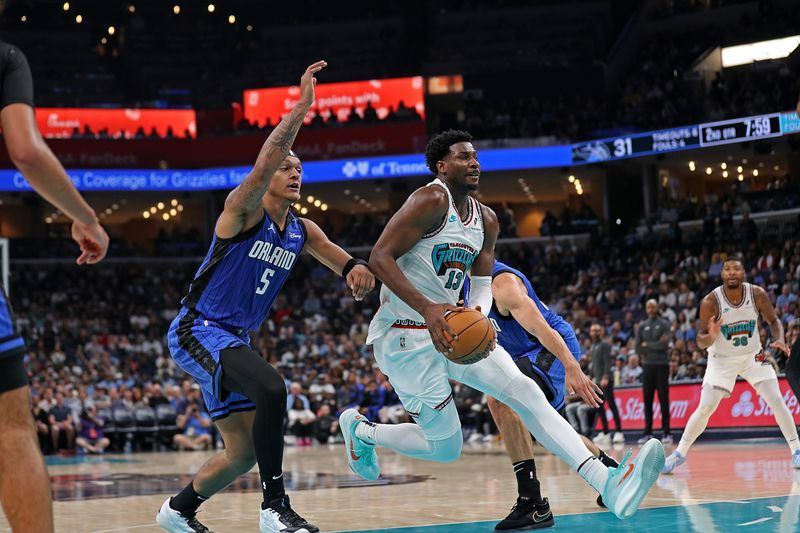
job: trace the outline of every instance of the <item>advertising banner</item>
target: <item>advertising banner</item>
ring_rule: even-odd
[[[156,133],[163,137],[171,127],[173,137],[196,137],[196,115],[194,110],[158,109],[110,109],[88,108],[37,108],[35,112],[38,125],[43,136],[47,138],[70,138],[76,130],[82,134],[87,126],[95,134],[107,128],[110,138],[133,138],[140,127],[147,136],[155,129]]]

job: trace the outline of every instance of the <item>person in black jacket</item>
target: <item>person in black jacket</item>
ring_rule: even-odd
[[[595,437],[595,443],[607,442],[611,440],[605,409],[606,405],[611,410],[614,421],[616,431],[613,437],[613,443],[625,443],[619,412],[614,397],[614,381],[612,371],[612,356],[610,344],[603,339],[604,328],[598,323],[593,323],[590,329],[590,335],[592,342],[588,352],[591,360],[591,372],[593,380],[602,389],[604,403],[597,408],[597,416],[599,416],[604,431]]]
[[[653,402],[657,388],[660,403],[663,434],[662,443],[673,443],[670,431],[669,392],[668,380],[669,376],[669,361],[668,354],[671,325],[668,321],[658,315],[658,303],[653,299],[646,301],[646,311],[649,317],[639,324],[636,334],[636,352],[640,357],[643,370],[642,376],[645,425],[644,436],[639,440],[640,444],[648,441],[652,434],[653,410]]]

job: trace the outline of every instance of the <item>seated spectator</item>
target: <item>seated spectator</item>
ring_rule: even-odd
[[[73,442],[75,430],[71,409],[65,405],[64,396],[61,392],[57,392],[55,399],[55,405],[49,410],[49,417],[51,430],[51,434],[54,452],[58,451],[60,447],[60,438],[63,434],[65,443],[64,448],[70,450],[73,448]]]
[[[297,446],[309,446],[313,443],[311,438],[314,433],[314,422],[316,418],[313,412],[302,402],[301,398],[297,397],[288,413],[288,427],[289,433],[295,436]]]
[[[640,384],[640,377],[643,371],[642,367],[639,364],[639,358],[635,353],[628,356],[627,365],[623,367],[621,377],[624,384]]]
[[[106,448],[110,445],[109,439],[104,436],[103,428],[105,421],[97,415],[95,406],[88,406],[81,415],[80,420],[80,427],[78,435],[76,439],[76,444],[81,451],[96,454],[102,454]]]
[[[178,415],[176,424],[182,433],[176,434],[173,439],[173,443],[181,450],[189,449],[192,450],[201,450],[205,449],[211,445],[212,441],[210,428],[212,423],[210,416],[195,403],[190,403],[187,407],[185,413]]]
[[[321,444],[325,444],[334,442],[339,431],[338,419],[332,415],[331,407],[327,404],[322,404],[317,412],[313,427],[313,437]]]
[[[51,454],[52,446],[50,420],[47,411],[42,406],[35,402],[33,404],[33,417],[37,430],[38,439],[40,448],[45,455]]]
[[[565,415],[568,421],[578,433],[586,437],[591,437],[593,432],[593,423],[595,416],[596,409],[586,403],[577,395],[567,397],[567,404],[565,410]]]

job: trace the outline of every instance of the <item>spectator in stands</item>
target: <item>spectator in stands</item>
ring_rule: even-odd
[[[638,325],[636,337],[636,352],[642,356],[643,369],[642,376],[645,423],[644,435],[640,440],[641,445],[652,437],[652,422],[653,412],[652,405],[657,388],[662,412],[662,427],[663,433],[662,442],[672,443],[669,427],[669,366],[668,347],[672,328],[670,322],[658,315],[658,303],[651,299],[646,302],[647,319]]]
[[[789,307],[792,302],[796,302],[798,298],[796,294],[792,293],[792,288],[789,283],[785,283],[782,287],[781,294],[776,297],[775,301],[775,305],[779,312],[786,313],[789,309]]]
[[[313,436],[320,444],[333,443],[339,431],[338,418],[334,417],[329,404],[322,404],[317,412],[313,428]]]
[[[63,393],[58,392],[55,397],[55,404],[50,408],[49,417],[53,447],[53,451],[58,451],[60,447],[60,439],[63,434],[66,449],[72,449],[75,430],[71,409],[65,405]]]
[[[53,442],[51,437],[50,420],[47,411],[37,402],[33,402],[33,418],[37,431],[39,446],[42,452],[46,455],[50,453],[53,445]]]
[[[296,446],[310,446],[312,442],[311,438],[314,433],[314,422],[316,418],[314,414],[302,401],[300,397],[296,397],[291,408],[288,411],[288,427],[289,433],[296,436]]]
[[[106,448],[110,445],[109,439],[104,436],[103,428],[105,421],[97,415],[95,406],[88,406],[80,417],[80,425],[76,444],[83,452],[102,454]]]
[[[306,395],[302,394],[302,387],[300,383],[296,382],[292,382],[289,388],[289,392],[287,396],[287,412],[292,409],[296,399],[298,399],[302,402],[304,409],[310,409],[310,403]]]
[[[367,101],[367,103],[363,113],[363,122],[366,124],[373,124],[378,122],[379,120],[377,113],[375,109],[372,105],[371,101]]]
[[[626,385],[637,384],[641,383],[641,377],[643,370],[639,363],[639,357],[635,354],[631,354],[626,358],[623,356],[617,359],[623,362],[628,362],[620,369],[620,375],[622,383]]]
[[[176,423],[182,433],[176,434],[173,439],[173,443],[181,450],[189,449],[192,450],[202,450],[208,448],[212,443],[211,431],[210,430],[212,423],[210,416],[199,407],[196,403],[193,402],[188,404],[184,413],[178,415]]]
[[[611,437],[606,412],[606,408],[610,409],[613,415],[616,432],[613,439],[616,443],[624,442],[624,437],[622,433],[620,416],[614,397],[614,388],[613,377],[611,372],[612,362],[611,346],[604,339],[604,328],[596,321],[590,328],[591,344],[588,353],[591,364],[591,374],[593,379],[602,391],[603,403],[597,409],[596,415],[600,417],[603,431],[595,437],[595,442],[610,443]]]

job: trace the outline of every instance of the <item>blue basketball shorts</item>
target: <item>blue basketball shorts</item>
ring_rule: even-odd
[[[565,375],[565,370],[563,365],[554,354],[543,348],[539,351],[534,353],[528,353],[514,358],[517,365],[524,373],[536,381],[542,389],[551,405],[558,411],[564,407],[566,398]],[[560,332],[570,352],[577,361],[581,359],[580,345],[575,333],[571,330]],[[527,365],[520,364],[522,359],[530,360],[530,370],[527,369]]]

